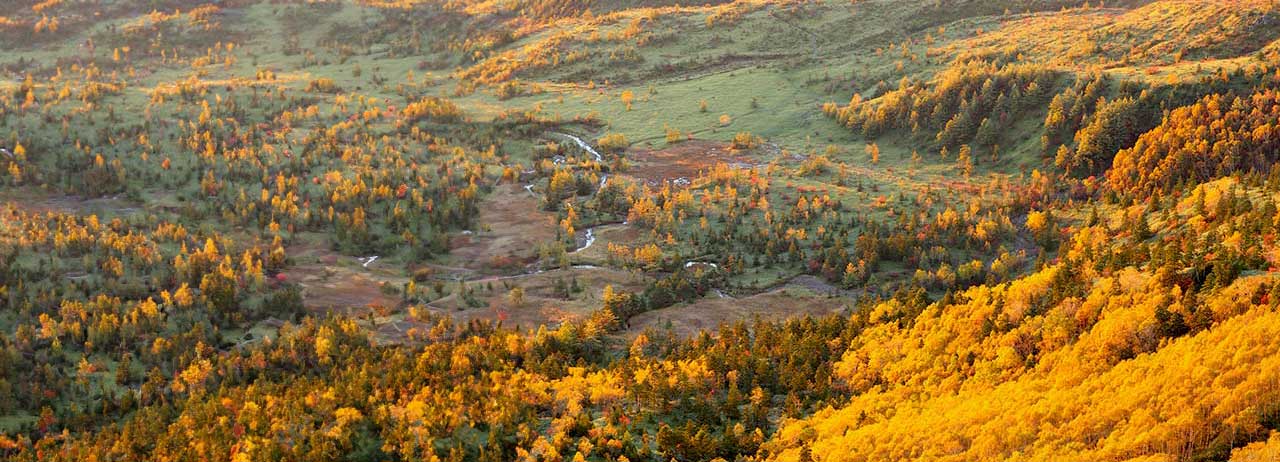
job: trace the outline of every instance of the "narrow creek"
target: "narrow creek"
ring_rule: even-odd
[[[560,132],[552,132],[549,134],[566,139],[574,143],[578,148],[592,156],[597,163],[603,163],[604,159],[601,153],[580,137]],[[597,239],[597,229],[620,224],[616,222],[602,223],[585,229],[581,244],[569,253],[576,254],[593,246]],[[532,268],[523,273],[513,275],[497,277],[489,277],[471,280],[471,282],[500,280],[523,277],[543,273],[545,269]],[[719,268],[715,263],[692,260],[686,262],[683,266],[687,268],[699,265],[703,265],[714,268]],[[607,173],[601,175],[596,192],[597,193],[606,186],[610,177]],[[538,197],[534,189],[534,184],[530,183],[523,187],[531,195]],[[597,266],[587,265],[576,265],[571,268],[580,269],[603,269]],[[726,297],[724,293],[717,290],[717,296]],[[619,223],[624,226],[629,223],[625,222]]]

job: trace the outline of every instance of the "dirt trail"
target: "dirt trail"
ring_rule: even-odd
[[[117,194],[109,197],[89,198],[53,193],[36,188],[24,187],[6,189],[0,192],[0,205],[11,204],[19,210],[38,213],[52,212],[82,215],[130,215],[144,211],[143,207],[128,200]]]

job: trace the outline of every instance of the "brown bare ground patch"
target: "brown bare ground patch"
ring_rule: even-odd
[[[554,326],[568,320],[583,318],[601,306],[603,287],[611,284],[616,290],[641,291],[649,279],[645,276],[625,271],[607,268],[592,267],[555,270],[534,274],[483,279],[465,283],[474,290],[474,297],[486,304],[480,307],[470,307],[455,293],[427,305],[438,314],[450,316],[459,324],[475,320],[502,321],[503,325],[530,329],[542,325]],[[556,280],[563,279],[568,285],[575,276],[582,290],[566,299],[556,292]],[[523,303],[517,306],[510,299],[508,286],[521,288],[524,292]],[[494,289],[488,290],[490,283]],[[456,285],[450,289],[456,291]]]
[[[302,286],[305,306],[311,310],[340,312],[349,315],[357,315],[374,308],[384,310],[396,307],[401,302],[400,297],[383,293],[380,288],[384,280],[371,274],[359,271],[361,267],[350,268],[320,264],[307,264],[292,267],[283,273],[289,281],[295,282]],[[400,284],[388,281],[399,289]]]
[[[466,268],[478,270],[521,268],[537,259],[538,245],[555,239],[556,225],[554,214],[542,210],[540,199],[531,195],[521,185],[501,185],[480,205],[479,226],[472,233],[456,236],[451,243],[452,261]]]
[[[401,301],[398,296],[384,294],[379,287],[383,281],[345,268],[320,265],[307,265],[289,269],[287,274],[303,287],[304,303],[309,309],[323,311],[335,311],[350,315],[358,315],[369,309],[386,310],[396,307]]]
[[[309,309],[320,312],[333,311],[351,315],[360,315],[373,308],[377,311],[387,311],[398,306],[401,301],[400,296],[384,294],[379,287],[385,282],[398,288],[407,280],[376,261],[366,269],[356,258],[336,253],[329,249],[318,239],[303,239],[285,250],[297,263],[281,273],[287,281],[297,283],[302,287],[304,304]]]
[[[633,165],[625,174],[652,184],[658,184],[683,178],[691,180],[697,177],[700,172],[708,170],[718,163],[733,164],[753,164],[752,160],[745,156],[730,149],[729,145],[722,142],[706,140],[690,140],[658,150],[644,149],[633,149],[627,154]]]
[[[778,290],[741,298],[719,298],[714,292],[702,299],[694,302],[642,313],[631,318],[627,329],[621,335],[631,339],[648,328],[662,329],[669,323],[674,333],[681,338],[691,337],[704,330],[713,330],[722,325],[740,321],[749,321],[758,316],[763,320],[776,321],[807,316],[822,316],[842,312],[847,306],[846,300],[784,290]]]
[[[30,213],[45,213],[49,212],[86,215],[91,214],[101,214],[126,215],[141,211],[140,207],[119,197],[87,198],[65,195],[49,192],[41,189],[28,187],[20,187],[0,191],[0,206],[6,207],[10,204],[17,209]]]
[[[397,314],[391,316],[376,318],[374,325],[375,339],[382,344],[406,344],[420,338],[432,328],[433,324],[413,319],[403,314]],[[417,330],[416,336],[410,337],[410,330]]]

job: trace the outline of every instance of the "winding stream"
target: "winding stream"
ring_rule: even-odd
[[[596,239],[594,233],[595,227],[591,227],[586,229],[585,238],[585,243],[580,247],[569,253],[577,253],[587,249],[593,245]]]
[[[604,156],[582,138],[569,134],[557,132],[551,132],[550,134],[572,141],[579,148],[592,156],[597,163],[604,163]],[[580,246],[569,252],[571,254],[576,254],[593,246],[597,239],[596,232],[598,228],[619,224],[615,223],[603,223],[585,229],[583,241]],[[514,275],[490,277],[471,280],[471,282],[495,281],[522,277],[544,273],[546,269],[530,269],[523,273]],[[683,266],[687,268],[697,265],[703,265],[715,268],[719,267],[715,263],[692,260],[686,262]],[[610,177],[607,173],[601,175],[596,192],[597,193],[605,187]],[[603,268],[591,265],[573,265],[573,269],[603,269]],[[523,187],[532,196],[538,197],[537,193],[533,190],[534,184],[530,183]],[[724,299],[727,295],[717,289],[715,294]],[[533,171],[525,171],[526,175]],[[625,226],[629,222],[620,223]]]
[[[568,139],[575,142],[581,149],[593,155],[597,163],[603,163],[603,156],[581,138],[568,134],[555,132],[554,134]]]
[[[592,156],[597,163],[604,163],[603,155],[600,153],[588,143],[579,137],[565,133],[553,132],[552,134],[569,140],[575,143],[578,147]],[[596,240],[595,233],[597,226],[588,228],[585,231],[584,242],[580,247],[570,252],[571,254],[580,252],[592,246]],[[609,174],[602,174],[596,191],[597,193],[605,187],[609,178]],[[532,184],[526,187],[532,194]]]

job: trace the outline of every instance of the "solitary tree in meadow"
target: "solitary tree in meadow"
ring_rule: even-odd
[[[518,307],[522,306],[524,303],[524,292],[521,286],[517,286],[510,289],[508,294],[508,298],[512,305]]]
[[[620,99],[625,105],[628,112],[632,109],[632,104],[634,100],[634,96],[633,92],[629,90],[624,90],[620,95]]]

